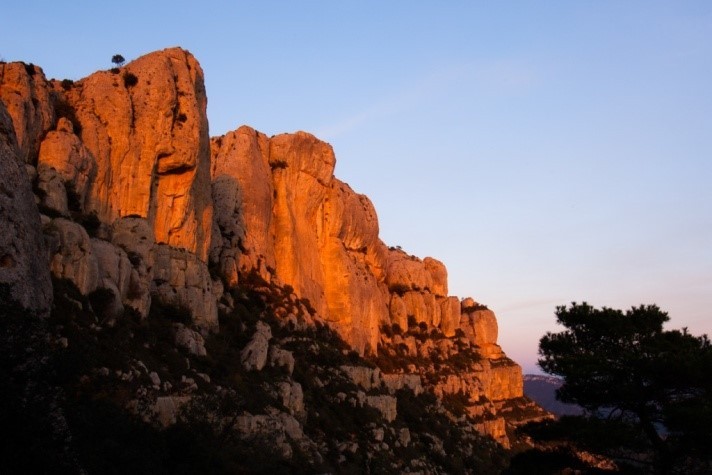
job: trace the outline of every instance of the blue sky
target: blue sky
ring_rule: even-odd
[[[421,257],[430,255],[444,261],[449,271],[451,293],[487,304],[498,314],[501,346],[528,371],[534,371],[538,338],[554,328],[554,306],[584,300],[595,305],[625,308],[642,303],[656,303],[671,314],[670,328],[686,326],[694,333],[712,333],[712,55],[712,1],[586,1],[436,2],[412,1],[200,2],[119,2],[14,2],[3,7],[0,54],[6,61],[21,60],[41,65],[49,77],[77,79],[109,65],[112,54],[121,53],[129,60],[154,50],[180,45],[196,55],[205,71],[211,134],[216,136],[246,123],[268,134],[306,130],[333,144],[337,157],[336,175],[373,200],[379,215],[383,240]]]

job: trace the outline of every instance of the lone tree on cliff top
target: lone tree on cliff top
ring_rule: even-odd
[[[582,447],[609,456],[622,463],[632,462],[629,466],[658,473],[712,473],[712,453],[709,445],[712,440],[712,346],[706,334],[699,337],[689,334],[686,330],[663,330],[663,324],[669,320],[668,314],[654,305],[635,307],[625,312],[608,308],[597,309],[587,304],[573,304],[569,307],[561,306],[556,309],[557,322],[566,328],[557,334],[549,332],[539,341],[540,367],[548,373],[561,376],[565,381],[557,392],[557,398],[564,402],[577,404],[586,409],[586,415],[567,418],[548,424],[548,429],[537,433],[545,438],[568,438],[580,443]]]
[[[116,65],[116,67],[120,67],[124,65],[125,59],[121,54],[114,54],[111,59],[112,63]]]

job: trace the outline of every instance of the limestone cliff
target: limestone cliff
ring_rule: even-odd
[[[357,354],[374,359],[383,369],[375,384],[387,394],[366,394],[354,404],[377,406],[387,420],[396,418],[395,392],[411,385],[445,400],[460,398],[463,421],[507,446],[505,407],[523,403],[521,368],[506,357],[498,345],[495,313],[471,300],[448,295],[447,271],[443,263],[431,257],[420,259],[380,241],[378,219],[373,204],[334,176],[335,156],[332,146],[303,131],[270,137],[245,126],[218,138],[209,139],[203,73],[197,61],[185,50],[173,48],[143,56],[122,68],[98,72],[78,81],[47,81],[41,69],[20,63],[0,64],[0,127],[1,189],[0,282],[9,283],[14,299],[46,311],[50,303],[49,272],[57,279],[67,279],[84,295],[109,295],[101,310],[108,322],[121,318],[129,309],[145,319],[155,306],[175,305],[190,314],[191,322],[180,322],[175,344],[196,354],[206,354],[203,339],[219,330],[218,314],[235,310],[235,290],[256,279],[294,296],[294,311],[278,308],[274,313],[290,325],[328,323]],[[262,370],[268,358],[269,338],[264,337],[242,352],[249,370]],[[275,359],[290,360],[275,348]]]
[[[89,211],[95,211],[101,221],[110,223],[121,217],[136,216],[147,219],[152,226],[156,242],[184,249],[197,255],[202,261],[206,260],[212,229],[212,204],[210,192],[210,167],[208,125],[206,117],[207,101],[201,68],[192,56],[180,49],[171,49],[137,59],[117,73],[106,71],[96,73],[57,93],[65,97],[82,129],[81,139],[96,161],[95,177],[89,189],[86,206]]]

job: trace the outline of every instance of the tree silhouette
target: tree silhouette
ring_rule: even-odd
[[[654,305],[635,307],[625,312],[608,308],[597,309],[587,304],[573,304],[569,307],[561,306],[556,309],[557,322],[565,327],[565,331],[554,333],[549,332],[539,341],[540,367],[548,373],[561,376],[565,382],[557,392],[557,398],[563,402],[579,404],[587,411],[584,416],[567,418],[548,425],[549,433],[577,440],[587,448],[619,460],[634,460],[634,465],[661,473],[705,473],[712,468],[712,457],[708,445],[712,437],[712,345],[706,335],[698,337],[689,334],[686,329],[665,331],[662,325],[670,319],[667,314]]]
[[[116,67],[120,67],[124,65],[125,59],[121,54],[114,54],[111,59],[112,63],[116,65]]]

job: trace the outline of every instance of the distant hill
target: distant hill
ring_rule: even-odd
[[[577,415],[582,413],[582,408],[574,404],[568,404],[560,402],[556,398],[556,390],[562,385],[563,381],[559,378],[550,376],[536,375],[524,375],[524,391],[525,395],[535,401],[542,407],[558,416],[567,415]]]

